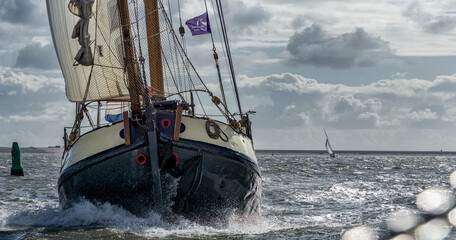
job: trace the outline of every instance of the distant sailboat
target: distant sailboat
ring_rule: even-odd
[[[325,129],[324,130],[326,137],[325,147],[327,151],[331,158],[332,156],[332,158],[336,157],[336,155],[332,149],[331,145],[330,144],[328,135]]]

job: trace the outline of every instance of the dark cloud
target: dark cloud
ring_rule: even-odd
[[[46,15],[41,11],[42,9],[38,6],[31,0],[2,0],[0,3],[0,19],[3,21],[15,24],[21,24],[39,26],[47,22]]]
[[[0,66],[7,67],[13,67],[19,51],[32,42],[50,42],[50,34],[44,1],[24,0],[0,0]]]
[[[240,1],[230,1],[224,8],[225,18],[230,31],[237,32],[247,32],[251,33],[256,31],[255,26],[263,24],[267,24],[271,17],[271,14],[263,7],[261,5],[249,6]]]
[[[320,67],[328,67],[338,69],[346,69],[356,66],[365,67],[369,67],[378,65],[382,59],[392,55],[392,51],[389,47],[388,43],[379,38],[370,35],[361,28],[357,28],[355,31],[334,37],[330,36],[318,25],[314,24],[300,32],[295,33],[288,41],[287,49],[291,56],[288,60],[289,63],[309,64]]]
[[[442,16],[440,16],[435,18],[435,21],[430,22],[427,28],[428,31],[434,33],[445,33],[451,31],[456,28],[456,17]]]
[[[307,25],[308,19],[307,21],[306,17],[302,16],[297,16],[299,17],[294,18],[291,23],[291,25],[294,29],[298,29],[302,28],[302,27]]]
[[[16,61],[15,68],[34,68],[46,70],[51,69],[58,69],[59,66],[55,52],[52,44],[48,44],[42,47],[40,43],[31,43],[24,48],[18,51],[18,56]]]
[[[453,13],[448,13],[440,15],[435,16],[429,13],[424,11],[422,5],[417,1],[413,1],[407,8],[403,13],[404,16],[410,18],[419,25],[425,31],[430,33],[441,34],[449,32],[456,29],[456,17]]]

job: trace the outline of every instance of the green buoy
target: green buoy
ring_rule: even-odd
[[[21,161],[20,150],[19,146],[17,142],[13,142],[13,143],[11,151],[12,157],[12,162],[11,175],[18,176],[24,176],[23,169],[23,168],[21,165]]]

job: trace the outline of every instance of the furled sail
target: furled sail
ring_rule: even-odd
[[[67,99],[74,102],[79,102],[110,99],[123,96],[128,96],[129,92],[127,86],[123,45],[122,38],[122,32],[117,4],[117,0],[46,0],[50,25],[54,44],[65,81]]]

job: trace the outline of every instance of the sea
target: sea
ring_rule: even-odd
[[[417,203],[417,199],[430,189],[446,189],[450,194],[449,209],[454,205],[453,189],[450,183],[450,176],[456,169],[456,154],[396,153],[343,153],[332,159],[326,154],[293,152],[289,153],[268,151],[257,155],[262,175],[263,197],[260,218],[242,219],[236,216],[228,216],[229,221],[206,223],[194,222],[183,217],[168,218],[152,211],[142,217],[138,217],[119,207],[108,203],[93,204],[87,201],[83,201],[71,208],[63,210],[59,207],[57,184],[60,167],[61,154],[37,153],[22,153],[22,161],[25,177],[10,176],[11,160],[11,153],[0,153],[0,240],[19,239],[209,239],[334,239],[352,240],[389,239],[393,237],[391,230],[391,216],[404,209],[418,216],[417,227],[433,220],[443,222],[443,230],[432,233],[429,226],[422,231],[429,233],[418,239],[456,239],[456,231],[444,214],[445,210],[431,214],[423,211],[423,206]],[[427,203],[440,201],[438,197],[431,198]],[[397,239],[414,239],[405,237]],[[362,229],[368,232],[363,234]]]

